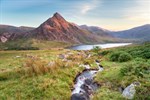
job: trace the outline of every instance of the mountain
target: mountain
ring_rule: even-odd
[[[138,40],[139,41],[150,41],[150,24],[145,25],[127,30],[123,31],[113,32],[99,27],[93,26],[82,25],[80,26],[73,23],[71,23],[65,20],[59,13],[55,13],[52,17],[48,19],[44,22],[38,27],[37,28],[27,27],[24,26],[18,27],[6,25],[0,25],[0,49],[4,50],[3,49],[3,48],[8,49],[23,49],[30,48],[34,49],[37,47],[41,49],[45,48],[58,47],[64,47],[76,44],[88,44],[117,42],[134,42]]]
[[[147,25],[144,25],[137,27],[127,30],[115,32],[108,32],[115,37],[119,38],[128,39],[135,39],[141,41],[150,41],[150,24],[145,24]]]
[[[95,26],[93,26],[81,25],[82,26],[78,26],[82,29],[87,30],[97,35],[103,36],[107,36],[111,37],[112,36],[108,33],[111,31]]]
[[[26,32],[33,30],[35,28],[30,27],[26,27],[24,26],[18,27],[7,25],[0,25],[0,40],[1,42],[5,42],[11,38],[13,38],[16,34],[17,36],[21,35]]]
[[[86,30],[83,30],[80,28],[75,24],[69,22],[64,19],[59,13],[55,13],[53,16],[53,17],[50,18],[43,23],[37,28],[31,31],[26,33],[24,37],[27,38],[32,38],[41,40],[56,41],[66,42],[75,43],[88,43],[99,42],[100,40],[100,38],[96,35],[95,35],[90,32]]]

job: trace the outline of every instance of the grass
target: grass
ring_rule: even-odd
[[[63,48],[73,45],[70,43],[65,42],[53,41],[48,41],[33,39],[20,39],[13,41],[9,41],[5,43],[2,43],[1,41],[0,46],[0,50],[40,50],[38,49],[43,50],[47,50],[53,48]]]
[[[77,74],[83,70],[83,68],[78,66],[78,64],[88,63],[93,67],[91,68],[96,68],[96,64],[92,62],[96,59],[99,59],[104,68],[104,72],[99,72],[95,78],[95,80],[101,84],[101,86],[92,97],[93,100],[126,100],[122,96],[118,89],[120,87],[126,87],[135,81],[139,81],[142,85],[140,87],[136,87],[136,92],[134,100],[148,100],[150,92],[149,93],[150,85],[150,78],[149,74],[147,74],[150,63],[148,56],[145,57],[149,51],[148,49],[150,48],[149,43],[144,45],[123,47],[110,49],[103,49],[97,52],[90,51],[86,52],[81,51],[77,51],[62,49],[39,50],[11,51],[0,51],[0,99],[3,100],[42,100],[40,99],[47,100],[70,100],[71,92],[72,87],[73,89],[73,81]],[[115,51],[123,51],[129,53],[133,58],[132,60],[125,62],[110,61],[109,56]],[[68,54],[67,59],[69,60],[68,62],[64,61],[64,63],[61,59],[57,59],[59,54]],[[86,58],[85,54],[89,52],[93,53],[91,57],[87,59]],[[130,66],[134,67],[132,71],[128,70],[129,67]],[[142,77],[139,72],[144,72]],[[141,54],[142,51],[145,54]],[[126,69],[129,71],[124,71]],[[122,73],[123,70],[123,74]]]
[[[103,53],[102,60],[102,65],[103,65],[105,70],[103,72],[99,72],[96,77],[95,80],[99,82],[102,86],[96,93],[93,98],[94,100],[98,100],[98,98],[101,98],[101,100],[123,100],[126,98],[122,98],[121,94],[119,91],[119,87],[126,87],[132,83],[136,81],[140,82],[142,86],[136,87],[136,93],[133,99],[134,100],[149,100],[150,98],[150,91],[149,93],[150,85],[150,73],[149,75],[150,69],[150,62],[148,56],[145,56],[149,54],[150,44],[143,44],[145,45],[140,45],[124,47],[115,48],[107,50],[102,51],[101,50],[99,54],[102,55]],[[128,53],[132,55],[133,57],[133,59],[129,61],[125,62],[123,62],[111,61],[109,58],[111,54],[115,51],[115,52],[118,51],[118,52],[123,51]],[[145,53],[143,56],[142,52]],[[108,51],[110,52],[105,52]]]
[[[71,95],[71,88],[73,88],[73,81],[77,74],[83,70],[83,68],[82,67],[78,67],[78,63],[83,62],[79,60],[83,59],[82,56],[76,54],[79,52],[67,50],[62,49],[61,51],[57,49],[53,49],[55,50],[45,50],[31,51],[33,50],[27,51],[0,51],[1,55],[1,61],[2,59],[0,66],[1,71],[0,72],[0,99],[5,100],[11,99],[12,100],[31,100],[35,99],[42,100],[40,99],[59,100],[69,100],[69,99]],[[72,53],[74,56],[71,55],[67,58],[71,61],[69,62],[61,62],[63,61],[59,59],[56,57],[60,54],[67,54],[68,52]],[[12,62],[14,66],[9,66]],[[16,56],[21,56],[17,58],[16,57]],[[56,63],[51,63],[51,62],[55,62]],[[75,59],[78,58],[80,59]],[[4,69],[6,70],[1,70]]]

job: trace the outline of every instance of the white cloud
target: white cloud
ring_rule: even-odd
[[[81,11],[82,14],[86,14],[89,10],[93,9],[93,7],[89,5],[84,5]]]
[[[81,14],[85,14],[89,12],[89,11],[94,9],[98,6],[100,6],[99,3],[100,5],[100,0],[92,0],[88,3],[84,4],[82,4],[80,10],[81,8]]]

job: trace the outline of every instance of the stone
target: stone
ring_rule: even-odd
[[[130,84],[132,85],[127,86],[124,90],[122,94],[123,96],[124,97],[128,99],[133,99],[134,97],[135,92],[136,92],[134,84]]]

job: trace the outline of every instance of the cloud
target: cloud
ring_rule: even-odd
[[[98,6],[100,6],[99,3],[100,5],[100,0],[92,0],[88,3],[82,4],[80,10],[81,8],[81,14],[83,14],[83,15],[94,9]]]
[[[82,14],[86,14],[88,11],[93,9],[93,7],[89,5],[84,5],[81,11]]]
[[[150,14],[150,1],[148,0],[136,0],[135,4],[136,2],[136,6],[130,7],[132,8],[126,9],[126,10],[124,14],[124,17],[129,20],[132,21],[136,21],[146,23],[150,23],[150,16],[149,18]]]

